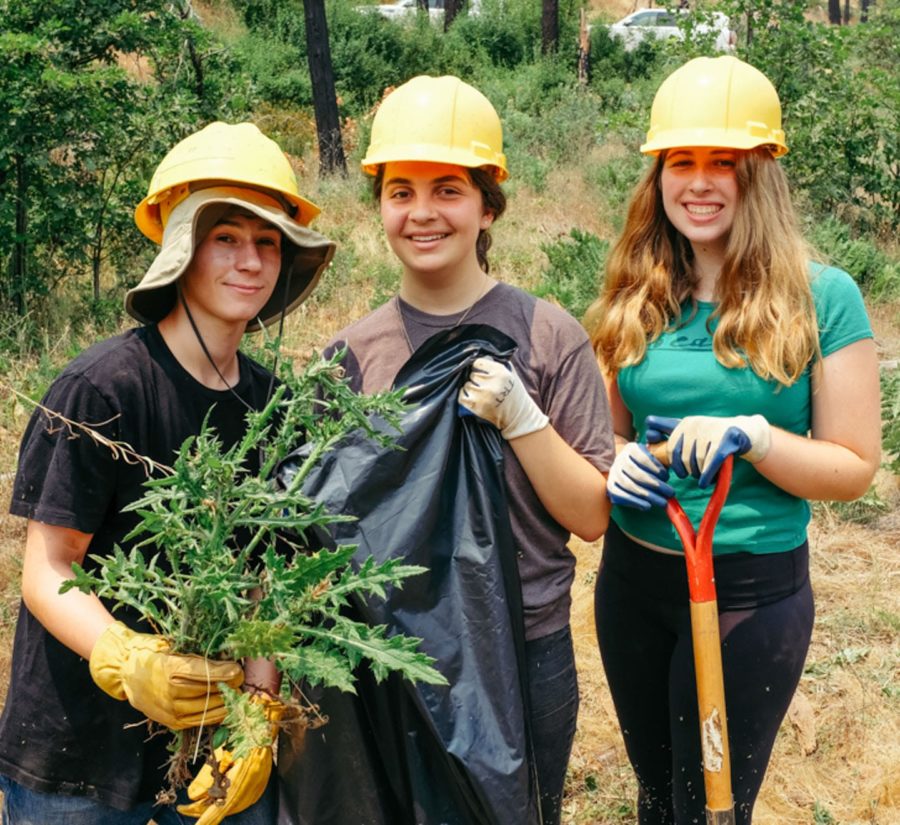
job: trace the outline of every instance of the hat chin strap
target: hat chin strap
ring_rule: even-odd
[[[228,383],[209,351],[187,303],[179,279],[175,284],[177,295],[197,340],[205,356],[226,388],[239,400],[242,405],[250,411],[257,411],[246,400],[237,393],[233,386]],[[284,282],[282,304],[276,341],[282,338],[289,297],[293,266],[288,266]],[[276,350],[272,367],[270,371],[271,376],[266,395],[267,402],[272,396],[279,358],[279,352]],[[261,330],[266,330],[261,317],[257,314],[256,321]]]
[[[290,287],[293,271],[293,261],[287,267],[287,271],[284,280],[285,282],[283,292],[281,312],[279,318],[278,332],[275,340],[281,342],[287,310],[290,291]],[[274,388],[274,384],[280,356],[280,346],[275,350],[273,362],[270,372],[271,373],[270,382],[267,392],[267,399],[271,398]],[[261,332],[265,333],[265,327],[261,318],[257,316],[257,322]]]
[[[226,388],[239,400],[241,404],[249,410],[254,411],[253,407],[235,391],[234,387],[228,383],[212,356],[193,317],[185,297],[179,279],[176,283],[176,291],[180,302],[185,312],[197,340],[205,356]]]

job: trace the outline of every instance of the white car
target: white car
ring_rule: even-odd
[[[389,19],[400,19],[415,16],[417,11],[417,0],[398,0],[398,2],[371,6],[361,6],[358,10],[377,14]],[[443,19],[443,13],[444,5],[443,0],[428,0],[428,14],[433,19]]]
[[[394,3],[360,6],[355,7],[357,11],[370,14],[377,14],[388,19],[399,20],[403,19],[414,18],[418,10],[416,0],[399,0]],[[442,23],[444,18],[445,0],[427,0],[428,13],[431,20]],[[468,13],[473,16],[480,13],[480,0],[470,0],[468,7]],[[461,13],[465,14],[465,7]]]
[[[684,39],[684,31],[679,27],[676,15],[689,14],[689,11],[670,12],[663,8],[637,10],[607,28],[611,36],[622,39],[626,51],[634,50],[644,40],[650,38],[662,39],[673,38]],[[698,33],[714,32],[715,36],[715,48],[719,51],[733,51],[736,41],[736,33],[731,29],[728,16],[721,12],[711,12],[703,18],[711,21],[699,23],[695,28]]]

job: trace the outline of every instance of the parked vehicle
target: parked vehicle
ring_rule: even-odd
[[[388,19],[397,20],[414,18],[418,10],[417,5],[417,0],[398,0],[397,2],[382,4],[357,6],[356,10],[362,13],[377,14]],[[434,21],[443,23],[445,4],[445,0],[427,0],[428,12],[430,18]],[[480,11],[480,0],[471,0],[468,4],[468,14],[477,15]],[[461,13],[466,13],[465,6]]]
[[[640,43],[649,38],[663,39],[672,38],[684,39],[683,20],[678,20],[679,16],[691,14],[689,10],[679,10],[671,12],[663,8],[654,8],[635,11],[607,28],[611,36],[622,39],[626,51],[634,50]],[[715,48],[719,51],[728,52],[733,51],[736,43],[736,34],[731,28],[729,19],[725,13],[715,11],[704,14],[695,29],[699,33],[715,33]]]

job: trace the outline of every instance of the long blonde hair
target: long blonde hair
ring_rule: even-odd
[[[759,377],[789,386],[796,381],[819,353],[818,332],[808,273],[809,251],[798,229],[786,177],[767,149],[761,148],[739,153],[735,172],[739,198],[717,287],[718,305],[711,318],[719,318],[713,337],[713,351],[718,362],[729,368],[749,366]],[[636,188],[629,205],[625,229],[609,256],[604,287],[587,317],[593,323],[592,344],[605,371],[611,375],[644,359],[648,343],[683,322],[681,307],[695,288],[690,242],[674,228],[664,213],[660,183],[665,156],[663,152]]]

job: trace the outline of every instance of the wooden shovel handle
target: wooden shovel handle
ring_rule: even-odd
[[[706,798],[707,811],[716,813],[719,817],[716,822],[734,822],[730,756],[726,714],[717,605],[716,601],[698,603],[691,601],[690,606],[692,634]],[[729,811],[732,819],[723,818]]]
[[[645,445],[650,453],[662,464],[665,466],[669,466],[670,462],[669,460],[666,441],[661,441],[657,442],[651,443]]]

